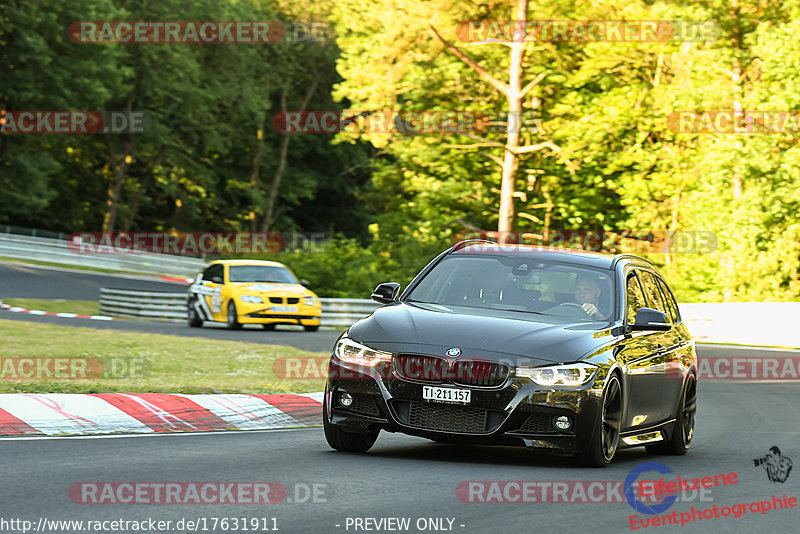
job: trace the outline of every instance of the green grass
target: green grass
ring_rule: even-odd
[[[306,352],[292,347],[153,334],[123,332],[77,327],[69,327],[5,320],[0,320],[0,358],[27,357],[81,357],[146,358],[152,364],[149,376],[140,378],[52,379],[8,380],[5,373],[0,374],[0,393],[41,393],[46,392],[73,393],[133,392],[190,393],[261,393],[314,392],[324,390],[324,381],[320,379],[306,380],[291,380],[275,377],[272,364],[279,358],[292,357],[328,357],[327,353]]]
[[[60,313],[74,313],[84,315],[99,315],[99,302],[94,301],[74,300],[68,300],[60,299],[56,300],[40,299],[14,298],[3,298],[2,303],[10,305],[20,307],[32,310],[37,310]]]

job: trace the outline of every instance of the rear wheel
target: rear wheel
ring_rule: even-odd
[[[683,455],[689,450],[693,436],[696,419],[696,412],[697,394],[696,390],[697,382],[694,375],[689,375],[681,399],[674,429],[672,435],[668,441],[661,442],[646,446],[647,452],[652,454]]]
[[[193,300],[188,303],[187,314],[187,323],[189,327],[200,327],[203,325],[203,321],[200,317],[195,308],[195,302],[197,302]]]
[[[605,467],[611,463],[616,452],[619,440],[622,416],[622,391],[618,376],[613,373],[608,380],[603,395],[597,425],[589,449],[585,452],[577,456],[578,461],[583,465],[595,467]]]
[[[238,313],[234,301],[231,299],[228,304],[227,311],[227,328],[234,330],[240,329],[242,325],[238,322]]]
[[[374,430],[363,433],[357,433],[345,431],[332,424],[328,420],[328,413],[327,402],[328,396],[326,391],[323,409],[323,423],[325,438],[328,443],[333,449],[344,452],[366,452],[371,448],[377,439],[380,430]]]

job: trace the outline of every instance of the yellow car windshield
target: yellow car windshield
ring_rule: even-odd
[[[285,268],[276,266],[245,265],[231,266],[229,273],[229,282],[261,282],[284,283],[298,283],[294,276]]]

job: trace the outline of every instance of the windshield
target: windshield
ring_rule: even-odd
[[[422,302],[447,306],[461,306],[514,311],[564,317],[584,321],[612,320],[615,315],[614,283],[611,271],[558,262],[542,262],[528,257],[472,256],[461,255],[445,257],[412,291],[405,300],[412,302]]]
[[[283,267],[275,266],[242,265],[230,266],[229,275],[230,282],[261,282],[284,283],[298,283],[296,279],[289,270]]]

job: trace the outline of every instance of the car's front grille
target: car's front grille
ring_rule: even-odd
[[[296,297],[289,297],[285,300],[287,300],[287,304],[298,304],[300,299]]]
[[[486,387],[495,387],[503,384],[507,379],[509,372],[509,367],[504,364],[500,364],[486,361],[474,360],[457,361],[454,366],[455,374],[454,383],[471,386]]]
[[[485,433],[487,422],[487,410],[469,407],[453,406],[415,402],[411,402],[409,417],[409,425],[417,428],[443,431],[467,433]]]
[[[444,358],[433,356],[406,354],[399,354],[394,361],[394,369],[396,374],[404,379],[435,383],[443,383],[448,382],[461,385],[477,387],[496,387],[502,385],[508,377],[509,369],[507,365],[488,361],[468,359],[458,360],[448,360]]]

